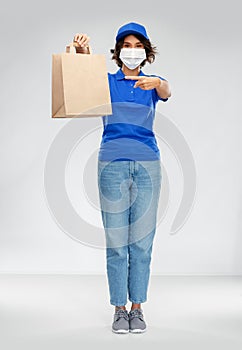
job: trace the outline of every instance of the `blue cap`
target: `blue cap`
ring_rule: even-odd
[[[149,40],[145,27],[137,23],[132,22],[127,24],[126,24],[119,28],[116,38],[116,42],[117,42],[124,37],[131,34],[135,35],[136,34],[143,36],[144,38]]]

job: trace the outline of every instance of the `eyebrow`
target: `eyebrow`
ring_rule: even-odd
[[[131,42],[125,41],[124,40],[124,44],[133,44]],[[143,44],[141,43],[143,42],[139,41],[134,44]]]

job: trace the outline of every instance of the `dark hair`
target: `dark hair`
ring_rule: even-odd
[[[150,40],[144,38],[143,36],[139,35],[135,35],[135,36],[144,46],[144,50],[145,48],[147,58],[141,63],[142,68],[146,63],[147,62],[151,64],[155,60],[155,56],[157,53],[156,47],[151,44]],[[116,43],[115,48],[110,50],[110,51],[113,55],[111,60],[115,60],[118,66],[121,67],[122,67],[123,64],[119,57],[121,49],[122,49],[124,41],[125,38],[122,38]]]

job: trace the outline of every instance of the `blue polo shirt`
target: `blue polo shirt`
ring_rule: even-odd
[[[134,88],[136,81],[125,79],[125,75],[120,68],[115,74],[108,73],[110,91],[112,106],[112,114],[107,116],[102,116],[103,126],[103,132],[99,152],[98,159],[105,161],[136,160],[156,160],[160,159],[160,153],[153,130],[153,124],[155,116],[155,111],[156,105],[159,100],[166,101],[169,99],[163,99],[158,96],[156,89],[148,90],[143,90],[140,88]],[[144,72],[140,71],[139,76],[145,76]],[[160,79],[165,80],[165,79],[159,76]],[[156,76],[154,75],[145,75],[148,76]]]

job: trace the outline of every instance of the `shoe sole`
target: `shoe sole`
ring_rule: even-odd
[[[141,330],[143,329],[134,329],[129,331],[131,332],[129,333],[142,333],[146,332],[146,329]]]
[[[111,329],[113,330],[111,331],[117,334],[125,334],[129,333],[129,330],[122,329],[118,330]]]

